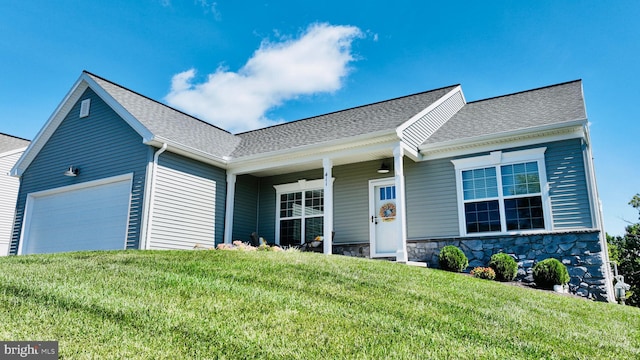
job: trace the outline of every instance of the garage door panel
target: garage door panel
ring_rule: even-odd
[[[127,179],[83,188],[43,195],[34,196],[28,209],[30,213],[23,246],[22,253],[44,253],[68,251],[124,249],[126,238],[129,209],[131,181]]]

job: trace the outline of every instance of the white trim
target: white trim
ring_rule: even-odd
[[[422,155],[422,160],[432,160],[465,155],[488,151],[518,147],[536,145],[543,143],[586,137],[582,128],[585,121],[577,121],[567,125],[566,123],[556,128],[544,129],[538,128],[521,130],[512,132],[494,134],[482,137],[469,138],[434,144],[420,145],[420,152]]]
[[[432,111],[450,98],[458,92],[462,93],[462,89],[460,85],[456,85],[453,89],[423,110],[399,126],[396,130],[396,132],[399,138],[402,138],[403,131],[430,112]],[[466,99],[462,96],[463,101]],[[462,104],[466,104],[466,100],[465,102]]]
[[[302,192],[304,201],[304,192],[308,190],[324,190],[324,184],[325,180],[323,179],[311,180],[301,179],[294,183],[274,185],[273,186],[276,191],[275,212],[275,219],[276,223],[275,230],[275,243],[280,245],[280,224],[281,220],[280,213],[280,197],[282,194],[296,192]],[[301,226],[302,227],[301,244],[305,244],[304,233],[304,222],[303,220]],[[325,216],[325,212],[323,209],[323,219]],[[336,179],[332,177],[332,183]],[[312,216],[316,218],[321,216]],[[323,198],[325,195],[323,191]],[[301,218],[304,220],[306,217]]]
[[[323,199],[324,203],[323,208],[323,214],[324,218],[323,223],[323,253],[327,255],[332,254],[332,235],[334,227],[334,209],[333,196],[334,198],[333,185],[334,179],[332,176],[332,172],[333,164],[331,159],[325,158],[323,161],[323,168],[324,172],[323,183],[324,188],[323,195]]]
[[[369,223],[369,236],[370,256],[371,258],[382,257],[391,257],[397,255],[397,251],[393,253],[376,253],[376,235],[375,218],[377,218],[375,201],[376,197],[375,188],[377,186],[396,185],[395,179],[395,177],[389,177],[387,178],[370,179],[368,182],[369,204],[369,216],[367,220]],[[396,203],[397,205],[398,194],[398,190],[396,186]],[[398,210],[396,206],[396,219]]]
[[[546,147],[542,147],[531,149],[508,152],[496,151],[486,155],[468,158],[458,159],[451,160],[455,168],[457,204],[458,206],[459,233],[461,237],[471,236],[475,237],[499,235],[508,235],[531,234],[548,232],[554,230],[551,211],[551,202],[549,194],[549,187],[546,172],[546,164],[544,155],[546,151]],[[510,231],[506,229],[504,202],[505,199],[524,197],[522,196],[504,196],[502,187],[501,166],[511,164],[527,162],[533,162],[537,162],[540,185],[540,193],[543,209],[545,228],[541,229]],[[466,202],[474,202],[464,200],[464,194],[462,186],[462,172],[483,167],[495,167],[496,171],[498,198],[478,199],[473,201],[490,200],[497,200],[499,204],[501,231],[497,232],[467,233],[464,206]]]
[[[352,156],[366,155],[378,151],[387,150],[391,151],[392,147],[398,140],[394,133],[390,136],[376,138],[366,143],[353,143],[352,141],[345,143],[343,147],[337,147],[319,146],[320,149],[313,149],[297,154],[291,149],[276,155],[272,152],[260,159],[250,159],[244,158],[230,160],[227,169],[239,175],[246,174],[273,169],[312,163],[317,162],[319,167],[322,160],[328,157],[332,159],[335,164],[335,159]]]
[[[394,170],[395,174],[394,181],[396,188],[396,216],[400,221],[398,222],[399,230],[399,235],[396,254],[396,262],[406,263],[408,261],[407,252],[407,233],[406,210],[405,182],[403,161],[404,151],[400,143],[394,149]]]
[[[121,175],[66,186],[29,193],[27,196],[21,229],[21,233],[18,246],[18,255],[22,255],[24,241],[28,238],[29,228],[27,225],[31,223],[33,202],[38,198],[87,188],[119,182],[128,180],[130,183],[129,198],[127,206],[127,224],[125,225],[125,229],[123,249],[126,249],[128,229],[129,227],[129,219],[131,208],[131,186],[133,182],[133,173],[129,173]]]
[[[234,213],[235,190],[237,177],[235,173],[227,173],[226,188],[225,220],[224,237],[223,242],[227,244],[231,244],[232,240]]]

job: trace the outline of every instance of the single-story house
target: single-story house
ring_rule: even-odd
[[[4,256],[8,254],[9,247],[14,223],[14,215],[19,187],[19,179],[9,175],[9,172],[26,149],[29,144],[28,140],[2,133],[0,133],[0,256]]]
[[[460,84],[237,134],[231,133],[88,72],[84,71],[11,171],[21,182],[10,254],[24,254],[97,249],[189,249],[240,240],[249,242],[252,232],[280,246],[300,245],[322,236],[324,253],[425,262],[436,268],[438,250],[449,243],[460,247],[470,259],[470,266],[486,265],[493,252],[511,253],[520,264],[520,279],[531,279],[531,268],[535,262],[551,256],[560,259],[571,271],[571,292],[590,298],[612,301],[610,272],[591,152],[591,142],[580,80],[467,103]]]

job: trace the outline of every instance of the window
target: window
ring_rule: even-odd
[[[463,216],[460,220],[460,231],[462,235],[489,233],[501,233],[544,230],[550,227],[550,211],[546,195],[543,191],[545,187],[544,153],[546,148],[535,149],[503,153],[498,151],[486,156],[456,160],[452,161],[456,169],[457,186],[459,191],[458,199],[460,212]]]
[[[278,211],[277,217],[276,230],[279,236],[279,244],[286,246],[299,245],[311,241],[317,236],[322,236],[324,231],[324,193],[322,180],[307,181],[302,180],[297,183],[273,186],[276,187]]]

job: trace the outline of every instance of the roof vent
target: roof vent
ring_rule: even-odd
[[[89,116],[90,104],[91,99],[86,99],[81,102],[80,115],[79,117],[82,118],[87,117]]]

